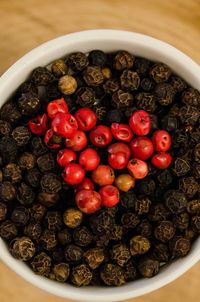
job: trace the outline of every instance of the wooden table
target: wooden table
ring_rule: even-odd
[[[171,1],[153,0],[128,0],[124,1],[118,0],[77,0],[73,1],[67,0],[48,0],[44,1],[38,0],[0,0],[0,73],[4,72],[8,67],[29,50],[45,41],[66,33],[87,29],[96,28],[112,28],[129,30],[151,35],[164,40],[179,48],[200,63],[200,0],[175,0]],[[200,301],[199,293],[200,295],[199,284],[200,276],[199,263],[190,270],[190,271],[173,283],[151,294],[132,300],[135,302],[166,302],[170,301],[175,302],[187,302]],[[37,301],[44,302],[64,302],[64,300],[50,295],[28,284],[9,269],[2,263],[0,263],[0,302],[22,302],[20,301],[33,302]]]

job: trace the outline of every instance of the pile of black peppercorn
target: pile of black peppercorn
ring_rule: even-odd
[[[26,262],[35,273],[60,282],[68,282],[78,286],[95,285],[120,286],[141,277],[154,277],[162,266],[174,259],[188,254],[192,243],[200,233],[200,92],[188,85],[182,78],[173,73],[169,67],[162,63],[156,63],[133,55],[125,51],[107,54],[99,50],[93,50],[87,55],[80,52],[70,54],[65,58],[57,60],[47,67],[39,67],[34,70],[29,78],[18,89],[13,97],[4,104],[0,112],[0,237],[5,240],[13,257]],[[99,122],[108,125],[114,122],[126,122],[133,111],[140,108],[150,113],[152,122],[151,129],[164,129],[170,132],[172,139],[172,148],[173,164],[166,170],[156,170],[149,162],[149,176],[138,182],[134,190],[121,194],[121,202],[113,208],[103,208],[93,215],[86,215],[76,208],[73,189],[62,181],[60,166],[56,163],[56,152],[44,145],[43,137],[35,136],[29,131],[27,123],[30,118],[45,111],[49,101],[64,97],[71,113],[82,107],[91,107],[95,112]],[[105,157],[104,150],[101,150],[101,159]]]

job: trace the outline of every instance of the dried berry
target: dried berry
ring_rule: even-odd
[[[39,203],[34,203],[30,209],[29,208],[30,214],[30,216],[33,220],[38,221],[42,220],[43,216],[44,217],[46,210],[46,208],[42,205]]]
[[[168,246],[162,243],[156,243],[154,248],[152,252],[152,255],[154,259],[159,261],[160,262],[168,262],[170,258],[170,252]]]
[[[162,187],[166,187],[170,185],[172,183],[173,179],[172,175],[169,170],[165,170],[160,173],[159,174],[157,177],[159,183]]]
[[[9,202],[16,198],[16,190],[12,183],[8,181],[6,181],[0,184],[0,200],[7,203],[8,202]]]
[[[133,98],[132,94],[131,94],[128,92],[126,92],[122,90],[119,90],[115,92],[112,96],[112,101],[114,106],[119,109],[124,109],[124,108],[132,106],[133,102]]]
[[[173,131],[177,129],[178,127],[178,121],[176,117],[169,115],[165,115],[161,122],[162,128],[167,130],[168,131]]]
[[[112,76],[112,72],[110,68],[106,67],[102,68],[102,73],[104,77],[105,80],[106,78],[106,80],[111,78]]]
[[[17,199],[22,205],[28,205],[32,203],[33,203],[34,199],[35,199],[35,195],[31,187],[30,187],[24,183],[21,183],[19,187],[18,186]]]
[[[1,237],[6,240],[10,240],[16,237],[17,235],[17,231],[18,231],[15,225],[12,221],[8,220],[6,220],[0,224],[0,237]]]
[[[135,59],[133,55],[126,51],[120,51],[115,55],[114,60],[114,61],[113,65],[116,70],[122,70],[128,68],[126,69],[132,68],[133,64]]]
[[[121,111],[117,109],[113,109],[113,110],[108,111],[106,118],[106,119],[109,124],[116,123],[114,122],[119,123],[122,121],[123,115]]]
[[[195,162],[200,163],[200,143],[196,145],[193,152],[194,154],[194,158]]]
[[[186,256],[189,252],[191,248],[191,241],[186,238],[179,236],[175,236],[170,242],[169,246],[173,256],[177,257],[181,257]]]
[[[33,137],[33,139],[31,141],[31,149],[34,155],[36,156],[40,156],[47,152],[48,150],[48,149],[44,144],[41,138],[42,137],[37,136],[39,137]]]
[[[152,206],[149,213],[149,219],[154,222],[158,222],[161,221],[166,220],[169,215],[169,213],[167,209],[166,208],[163,203],[155,203],[157,204],[152,204]]]
[[[100,121],[104,121],[107,115],[107,108],[104,106],[95,106],[94,109],[94,111],[98,120]]]
[[[189,219],[190,221],[189,215],[185,212],[175,215],[174,216],[174,225],[181,231],[182,231],[188,228],[189,224]]]
[[[67,74],[68,70],[68,68],[64,61],[65,60],[60,59],[55,61],[54,61],[51,66],[51,70],[53,74],[57,77],[60,77]]]
[[[65,95],[70,95],[74,93],[76,91],[77,87],[77,82],[76,80],[73,76],[69,75],[64,75],[66,76],[62,76],[59,80],[58,86],[60,91]]]
[[[18,106],[22,115],[31,116],[35,115],[39,110],[41,105],[40,99],[38,98],[37,94],[35,94],[31,92],[26,92],[28,93],[23,93],[19,99],[18,100]]]
[[[143,277],[148,278],[155,276],[158,273],[159,269],[159,262],[156,260],[145,258],[143,259],[141,259],[138,265],[138,269],[140,273]]]
[[[125,69],[121,75],[120,77],[120,81],[122,89],[126,91],[132,91],[137,90],[140,84],[140,78],[137,72],[132,71],[127,69]]]
[[[138,199],[135,204],[135,212],[139,214],[137,215],[140,215],[148,213],[150,208],[151,202],[149,198],[145,197],[141,199]]]
[[[71,243],[72,238],[71,233],[69,229],[65,228],[65,229],[60,230],[57,235],[58,236],[58,240],[60,244],[64,245],[64,246],[70,243]]]
[[[64,262],[65,262],[65,254],[63,248],[59,246],[57,246],[51,250],[51,253],[53,261],[57,264]]]
[[[44,252],[39,253],[41,254],[36,255],[30,263],[32,268],[35,273],[41,275],[45,275],[49,273],[50,272],[51,264],[51,258]]]
[[[133,229],[134,228],[139,224],[140,220],[137,214],[130,212],[126,212],[128,213],[123,214],[121,220],[121,222],[124,228],[129,228]]]
[[[41,156],[37,159],[37,164],[42,173],[48,172],[54,169],[55,167],[55,160],[52,154],[51,153],[47,153]]]
[[[33,168],[34,168],[36,161],[36,159],[34,155],[28,152],[25,152],[19,157],[18,161],[19,167],[23,170],[29,170]]]
[[[193,106],[198,107],[200,106],[200,95],[199,91],[193,88],[189,88],[183,92],[182,97],[181,99],[184,104]]]
[[[84,53],[80,52],[76,52],[71,54],[67,57],[66,61],[70,68],[75,71],[82,71],[86,68],[89,63],[87,56]]]
[[[172,72],[170,68],[166,65],[162,63],[157,63],[155,64],[154,64],[150,71],[150,75],[155,82],[158,83],[166,82],[169,78],[170,77]]]
[[[191,220],[191,224],[192,230],[196,233],[200,233],[200,216],[198,215],[194,216],[193,216]]]
[[[61,212],[55,211],[48,211],[45,216],[45,217],[44,221],[46,226],[49,230],[55,231],[59,231],[61,228],[63,224],[62,223],[62,217],[60,213]]]
[[[83,255],[83,250],[79,247],[73,244],[68,245],[65,249],[65,257],[67,261],[75,262],[80,261]]]
[[[186,175],[190,170],[191,167],[190,166],[189,162],[181,158],[176,158],[175,162],[174,163],[174,168],[173,170],[174,172],[178,177]]]
[[[17,164],[13,163],[6,165],[4,169],[3,167],[3,175],[5,179],[11,181],[13,183],[17,183],[21,181],[22,179],[22,173],[20,168]]]
[[[122,239],[123,233],[123,227],[119,225],[115,225],[111,227],[113,228],[112,229],[110,235],[109,235],[111,240],[118,241]]]
[[[125,265],[123,269],[124,269],[124,275],[126,280],[128,281],[132,281],[136,279],[137,277],[137,273],[136,264],[131,260],[129,261],[125,264]]]
[[[31,239],[27,237],[17,237],[11,242],[10,247],[10,251],[13,257],[14,257],[19,260],[27,261],[31,259],[34,256],[35,252],[35,246]]]
[[[31,137],[31,133],[27,127],[23,126],[18,126],[20,127],[15,128],[12,133],[12,136],[16,143],[18,147],[22,147],[26,145],[29,141]]]
[[[58,203],[59,199],[59,194],[57,193],[52,193],[40,192],[37,196],[37,201],[41,203],[42,204],[47,207],[51,207]]]
[[[187,88],[187,85],[183,79],[178,76],[172,76],[171,78],[171,82],[170,82],[173,87],[177,93],[180,93]]]
[[[0,222],[4,221],[6,219],[7,215],[7,207],[4,203],[0,202]]]
[[[140,84],[141,88],[146,92],[149,92],[153,90],[155,86],[155,83],[152,79],[148,78],[143,78]]]
[[[107,232],[100,234],[102,233],[95,235],[94,234],[94,239],[96,243],[96,246],[99,247],[103,248],[107,247],[110,241],[110,233],[108,230]]]
[[[93,237],[91,232],[90,231],[87,227],[83,226],[84,227],[76,228],[73,233],[73,237],[75,244],[76,244],[82,247],[83,246],[85,246],[89,245],[92,241]]]
[[[186,106],[182,106],[179,111],[179,117],[182,123],[188,125],[195,125],[197,122],[200,116],[200,112],[196,109],[196,107],[188,105],[184,105]]]
[[[142,236],[147,238],[151,237],[152,233],[152,226],[150,222],[146,219],[144,219],[138,224],[140,225],[138,225],[136,230],[138,234]]]
[[[168,208],[171,213],[176,214],[180,213],[184,211],[187,205],[187,200],[185,195],[177,190],[170,190],[165,193],[164,198],[166,207]]]
[[[103,88],[105,92],[105,93],[110,94],[112,94],[118,90],[119,90],[120,86],[117,80],[113,79],[109,79],[104,83]]]
[[[40,237],[42,230],[41,225],[37,222],[31,222],[25,226],[24,230],[24,234],[30,238],[34,240],[40,239],[38,238]]]
[[[121,199],[120,203],[122,207],[126,209],[130,209],[135,207],[136,199],[137,201],[135,193],[132,191],[128,191],[130,192],[124,193],[125,194],[121,195]]]
[[[33,188],[37,188],[40,184],[41,175],[40,171],[36,168],[34,168],[32,169],[27,171],[26,175],[25,173],[25,178],[28,184],[29,185],[33,187]]]
[[[7,102],[1,107],[0,111],[0,115],[1,119],[6,121],[10,123],[17,123],[21,118],[21,114],[18,109],[15,103],[11,102]]]
[[[140,92],[142,93],[138,93],[135,97],[136,101],[136,105],[138,109],[144,110],[150,113],[154,113],[157,107],[156,100],[155,96],[153,94],[145,92]]]
[[[60,263],[56,265],[53,268],[53,273],[54,271],[56,281],[62,282],[66,282],[66,281],[69,277],[70,273],[70,269],[69,264],[65,263]]]
[[[3,163],[6,164],[15,160],[17,153],[17,145],[14,139],[10,137],[4,137],[0,139],[0,155],[2,158]]]
[[[112,227],[114,224],[114,218],[106,210],[102,210],[101,212],[95,215],[91,215],[90,218],[90,226],[94,234],[101,233],[103,233],[107,231],[110,231]]]
[[[62,187],[62,184],[60,179],[56,174],[52,173],[47,173],[49,174],[46,174],[42,177],[40,182],[41,186],[43,192],[50,193],[56,193],[60,191]]]
[[[23,226],[26,225],[30,217],[28,209],[24,208],[26,207],[20,206],[18,207],[16,207],[13,211],[11,216],[11,220],[15,223],[15,225],[19,226]]]
[[[150,249],[150,242],[147,238],[140,235],[138,235],[133,237],[132,237],[130,241],[130,251],[132,256],[134,256],[144,254]]]
[[[190,198],[194,197],[197,192],[199,188],[199,186],[198,181],[197,183],[193,177],[184,177],[179,180],[179,190],[180,190],[189,198]]]
[[[76,93],[77,97],[77,101],[76,99],[77,104],[83,107],[91,107],[95,104],[96,98],[95,93],[93,89],[88,87],[82,87],[78,89]]]
[[[167,106],[172,104],[174,100],[175,95],[175,91],[172,85],[171,85],[167,83],[161,83],[156,86],[154,91],[155,93],[155,95],[159,103],[163,106]]]
[[[81,223],[83,218],[83,213],[79,210],[75,208],[69,208],[64,212],[63,216],[63,220],[66,226],[68,226],[70,228],[74,228],[78,227]]]
[[[162,221],[155,227],[154,232],[155,238],[164,243],[170,240],[175,234],[175,228],[172,222],[170,221]]]
[[[86,251],[83,256],[86,262],[90,268],[94,270],[95,269],[99,267],[102,262],[103,262],[105,257],[103,249],[99,248],[93,248]]]
[[[46,229],[42,234],[40,238],[40,243],[45,250],[50,250],[54,248],[57,244],[57,241],[55,232],[51,230]]]
[[[88,66],[85,72],[84,73],[83,77],[88,86],[92,86],[93,87],[98,86],[102,84],[104,80],[104,76],[103,75],[100,67],[98,66]]]
[[[188,213],[193,214],[195,214],[200,213],[200,200],[198,199],[190,201],[187,203],[187,209]]]
[[[120,266],[122,267],[130,260],[131,256],[131,254],[128,247],[124,244],[123,244],[120,243],[113,246],[112,245],[111,253],[110,251],[112,259]]]
[[[107,56],[106,53],[100,50],[94,50],[90,52],[88,58],[91,65],[95,65],[103,67],[104,66],[105,66],[107,60]]]
[[[32,83],[33,81],[36,86],[45,86],[47,85],[54,80],[54,76],[52,74],[47,68],[43,67],[37,67],[33,72],[31,76]]]
[[[9,125],[11,124],[3,120],[0,120],[0,136],[9,136],[10,132],[11,134],[12,129],[11,125]]]
[[[101,278],[106,285],[113,286],[122,286],[125,282],[125,277],[124,270],[119,266],[115,264],[114,264],[109,263],[105,264],[100,273]]]
[[[92,279],[92,273],[87,265],[83,264],[81,264],[73,268],[71,275],[71,280],[74,285],[78,287],[83,286],[89,285]]]

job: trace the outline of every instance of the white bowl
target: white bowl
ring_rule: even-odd
[[[93,49],[100,49],[108,52],[118,50],[126,50],[136,55],[156,61],[162,61],[169,65],[177,74],[181,76],[190,84],[200,90],[200,67],[187,56],[175,48],[161,41],[148,36],[124,31],[114,30],[91,30],[71,34],[57,38],[38,47],[27,54],[14,64],[0,79],[0,106],[9,98],[16,89],[29,75],[34,68],[38,66],[44,66],[56,59],[64,56],[69,53],[76,51],[88,52]],[[191,252],[186,257],[174,261],[170,264],[163,267],[158,275],[150,279],[143,279],[128,283],[120,288],[93,287],[77,288],[68,284],[61,284],[36,275],[23,263],[14,259],[9,253],[4,242],[0,238],[0,259],[19,275],[34,285],[48,292],[64,298],[72,299],[80,301],[96,302],[109,301],[119,301],[139,296],[148,293],[161,287],[171,282],[180,276],[194,265],[200,258],[200,237],[193,244]]]

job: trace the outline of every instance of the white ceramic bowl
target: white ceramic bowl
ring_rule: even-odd
[[[56,59],[64,56],[69,53],[76,51],[88,52],[93,49],[100,49],[108,52],[118,50],[126,50],[136,55],[156,61],[162,61],[169,65],[174,71],[185,79],[190,84],[200,90],[200,67],[187,56],[175,48],[165,43],[151,37],[135,33],[116,30],[91,30],[71,34],[57,38],[38,47],[30,52],[14,64],[0,79],[0,106],[9,98],[16,89],[29,75],[32,70],[39,65],[44,66]],[[118,301],[139,296],[148,293],[161,287],[171,282],[180,276],[194,265],[200,258],[200,238],[195,241],[189,254],[181,259],[177,260],[162,268],[158,275],[150,279],[143,279],[128,283],[122,287],[118,288],[95,287],[77,288],[67,284],[61,284],[36,275],[23,263],[12,258],[8,251],[4,242],[0,239],[0,259],[19,275],[34,285],[48,292],[64,298],[72,299],[80,301],[96,302],[109,301]]]

